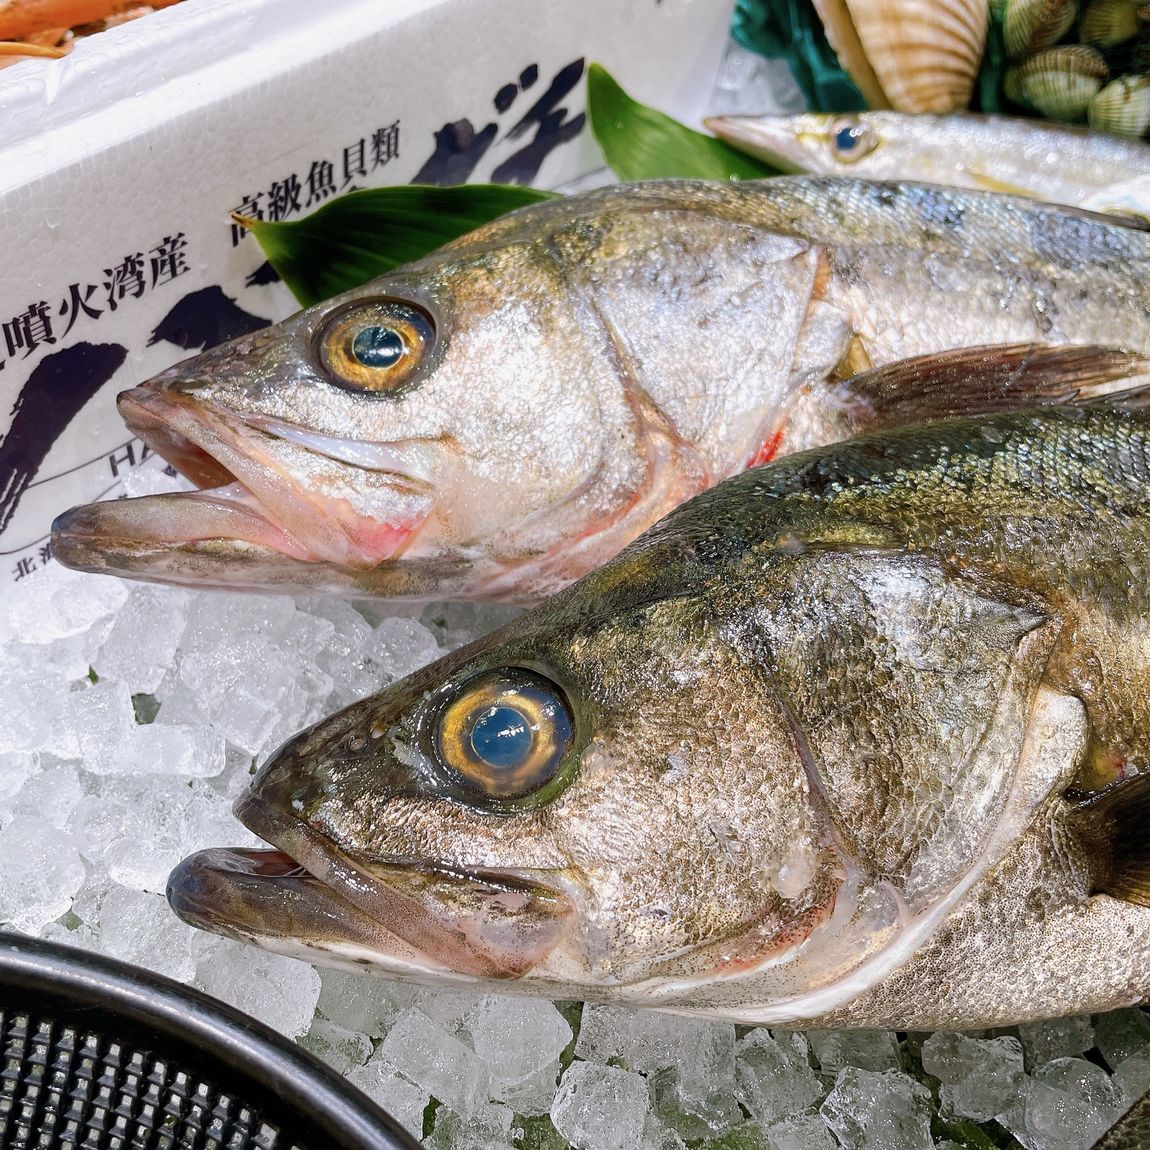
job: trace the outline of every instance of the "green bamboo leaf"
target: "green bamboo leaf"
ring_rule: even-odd
[[[608,166],[624,181],[664,178],[695,178],[719,180],[755,179],[778,174],[778,170],[740,152],[720,140],[692,130],[670,117],[632,99],[600,64],[591,64],[588,70],[588,110],[591,127]]]
[[[446,186],[406,185],[356,191],[337,198],[299,221],[279,222],[240,219],[252,231],[271,264],[301,304],[307,306],[363,284],[427,253],[511,210],[554,197],[556,193],[514,185],[473,185]]]

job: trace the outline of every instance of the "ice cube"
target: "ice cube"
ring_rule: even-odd
[[[780,1032],[774,1037],[764,1028],[754,1028],[736,1045],[736,1095],[752,1116],[767,1124],[802,1110],[824,1097],[827,1088],[809,1064],[807,1040],[803,1034]]]
[[[897,1036],[891,1031],[866,1030],[822,1031],[814,1030],[806,1035],[815,1058],[822,1073],[834,1076],[846,1065],[876,1071],[901,1068]]]
[[[1114,1081],[1121,1087],[1127,1106],[1132,1104],[1150,1089],[1150,1058],[1143,1055],[1134,1055],[1119,1063],[1114,1070]]]
[[[700,1098],[679,1089],[679,1073],[674,1067],[653,1073],[648,1079],[653,1112],[659,1120],[686,1141],[708,1140],[720,1137],[742,1121],[743,1114],[732,1091],[716,1090]]]
[[[1112,1069],[1131,1056],[1150,1054],[1150,1020],[1144,1011],[1138,1008],[1129,1008],[1114,1011],[1097,1016],[1095,1020],[1095,1036],[1098,1049]]]
[[[941,1081],[940,1101],[944,1111],[979,1122],[987,1122],[1007,1107],[1020,1089],[1024,1072],[1023,1050],[1020,1041],[1009,1036],[989,1040],[969,1038],[964,1034],[937,1032],[924,1043],[921,1054],[923,1069]]]
[[[30,750],[22,751],[0,752],[0,831],[15,816],[14,806],[17,796],[25,784],[41,771],[41,757],[38,752]]]
[[[639,1150],[648,1108],[648,1086],[640,1074],[597,1063],[574,1061],[564,1074],[550,1112],[554,1127],[578,1150]]]
[[[1019,1025],[1018,1030],[1026,1058],[1026,1066],[1029,1071],[1056,1058],[1078,1055],[1090,1050],[1095,1044],[1094,1030],[1090,1016],[1074,1016],[1041,1021]]]
[[[397,991],[401,996],[408,988],[401,985],[361,974],[331,969],[322,969],[321,974],[321,991],[317,1007],[321,1014],[335,1024],[376,1037],[381,1037],[406,1007],[397,1000]]]
[[[767,1145],[770,1150],[836,1150],[835,1140],[819,1115],[800,1115],[772,1124],[767,1133]]]
[[[376,627],[373,635],[364,647],[364,654],[373,667],[377,690],[391,681],[407,675],[439,657],[442,653],[434,635],[417,620],[409,618],[386,618]]]
[[[1117,1119],[1127,1106],[1120,1083],[1115,1082],[1100,1066],[1080,1058],[1060,1058],[1052,1061],[1036,1069],[1033,1075],[1034,1080],[1061,1091],[1106,1117],[1108,1123]]]
[[[68,697],[69,720],[83,757],[85,769],[95,774],[119,773],[119,760],[122,749],[136,724],[130,693],[126,684],[118,680],[104,678],[73,692]]]
[[[385,1037],[378,1050],[379,1055],[396,1069],[452,1109],[465,1116],[474,1113],[488,1098],[487,1090],[489,1077],[486,1067],[469,1048],[452,1035],[439,1028],[419,1010],[409,1009],[400,1015]]]
[[[186,780],[156,776],[138,777],[114,776],[94,780],[94,794],[74,811],[68,827],[79,839],[86,858],[107,868],[114,881],[133,889],[164,891],[170,869],[190,853],[211,846],[264,845],[232,817],[229,799],[201,779]]]
[[[108,891],[101,904],[99,915],[99,947],[105,953],[130,963],[141,965],[180,981],[190,981],[197,968],[191,952],[191,940],[196,937],[194,930],[175,917],[162,894],[130,890],[116,884]]]
[[[204,991],[227,1002],[290,1038],[306,1033],[312,1020],[320,988],[319,976],[313,967],[298,960],[266,952],[237,942],[211,939],[204,945],[197,936],[196,949],[205,946],[196,965],[196,984]]]
[[[144,725],[137,724],[129,733],[115,762],[116,774],[164,774],[180,777],[211,777],[219,774],[225,767],[225,746],[223,738],[210,726],[170,725],[156,722]]]
[[[363,1065],[347,1073],[348,1080],[364,1092],[392,1115],[416,1140],[423,1137],[424,1113],[431,1100],[429,1093],[400,1075],[383,1059],[377,1055],[372,1057]]]
[[[358,611],[349,604],[339,600],[308,601],[307,609],[330,621],[334,628],[323,649],[316,656],[317,665],[331,678],[334,694],[333,707],[341,707],[366,696],[379,688],[380,684],[376,671],[365,653],[365,648],[373,636],[373,629]]]
[[[649,1011],[638,1011],[616,1006],[586,1004],[583,1009],[575,1053],[578,1058],[588,1061],[606,1062],[613,1059],[621,1060],[629,1069],[650,1072],[673,1067],[680,1071],[680,1089],[696,1098],[733,1083],[735,1039],[734,1024],[700,1020]]]
[[[820,1114],[844,1150],[934,1150],[930,1131],[930,1093],[927,1088],[899,1071],[875,1072],[847,1067],[839,1073],[832,1091],[820,1108]]]
[[[117,613],[108,635],[95,658],[101,675],[123,680],[133,693],[154,693],[161,683],[168,668],[173,663],[180,638],[184,630],[190,597],[188,592],[178,588],[138,585],[131,589],[128,600]]]
[[[373,1052],[373,1044],[369,1035],[337,1025],[321,1017],[315,1017],[307,1033],[297,1040],[300,1045],[322,1059],[339,1073],[345,1075],[354,1069],[363,1067]]]
[[[259,752],[268,741],[280,718],[280,706],[291,685],[291,669],[280,656],[279,649],[262,636],[238,635],[214,649],[196,649],[185,654],[180,665],[181,682],[197,695],[197,701],[211,722],[232,742],[252,754]]]
[[[0,616],[0,643],[33,637],[42,644],[86,633],[116,612],[128,598],[127,584],[117,578],[105,577],[96,579],[53,563],[41,568],[4,599],[4,609]]]
[[[0,709],[0,753],[35,752],[52,754],[62,758],[79,758],[80,748],[70,720],[72,685],[50,671],[42,671],[17,680],[3,682],[3,705]]]
[[[1106,1126],[1106,1119],[1095,1110],[1060,1090],[1029,1078],[1024,1081],[1022,1093],[996,1120],[1012,1133],[1025,1150],[1087,1150]]]
[[[514,1083],[496,1083],[491,1087],[494,1097],[512,1107],[518,1115],[539,1116],[548,1114],[556,1096],[561,1067],[560,1060],[556,1059]]]
[[[487,996],[474,1005],[469,1014],[468,1025],[475,1054],[488,1066],[497,1090],[523,1081],[537,1072],[554,1064],[559,1055],[572,1040],[572,1028],[549,1000],[522,997]]]
[[[79,774],[76,768],[69,764],[47,766],[24,784],[12,807],[13,814],[35,820],[43,820],[60,829],[66,828],[73,813],[84,797]]]
[[[84,881],[85,868],[73,837],[36,817],[18,816],[6,827],[0,839],[0,922],[22,932],[35,934],[48,923],[60,917],[70,908],[73,897]]]
[[[497,1104],[485,1104],[466,1118],[441,1107],[436,1113],[434,1130],[423,1144],[428,1150],[513,1150],[511,1130],[514,1116],[510,1108]]]
[[[644,1126],[641,1150],[686,1150],[685,1143],[676,1131],[664,1125],[652,1114],[648,1114]]]

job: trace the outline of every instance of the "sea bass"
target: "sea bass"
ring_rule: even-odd
[[[832,179],[785,179],[735,185],[672,181],[611,188],[520,209],[384,278],[180,364],[119,398],[128,426],[198,485],[202,491],[91,505],[66,514],[54,525],[53,553],[68,566],[173,582],[420,598],[537,599],[599,566],[673,507],[749,465],[789,450],[786,417],[790,404],[842,376],[914,355],[987,343],[1107,344],[1150,352],[1150,233],[1114,221],[993,194]]]
[[[412,980],[447,980],[551,997],[605,1000],[771,1025],[968,1029],[1134,1004],[1150,997],[1150,390],[1134,390],[1113,401],[958,419],[873,434],[748,471],[689,501],[600,569],[507,626],[297,735],[268,761],[236,806],[237,816],[275,850],[205,850],[184,861],[169,880],[169,902],[188,923],[293,955]]]
[[[887,111],[856,113],[713,117],[706,123],[722,140],[783,170],[821,175],[845,175],[878,180],[910,180],[961,187],[1003,191],[1100,211],[1150,213],[1150,145],[1142,141],[1036,119],[974,114],[916,115]]]

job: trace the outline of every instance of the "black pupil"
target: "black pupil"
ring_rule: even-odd
[[[840,151],[847,152],[852,151],[860,142],[862,131],[860,125],[841,127],[836,133],[835,138],[836,146]]]
[[[373,325],[364,328],[357,333],[352,345],[352,352],[356,360],[363,365],[370,368],[388,368],[393,366],[400,360],[407,350],[401,335],[392,328],[380,325]]]

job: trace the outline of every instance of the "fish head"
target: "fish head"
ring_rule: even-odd
[[[130,429],[196,484],[200,490],[92,505],[65,514],[55,523],[55,552],[67,565],[137,577],[234,586],[303,587],[414,598],[479,595],[509,567],[531,566],[567,538],[581,539],[617,514],[617,494],[628,491],[627,465],[604,457],[604,392],[618,385],[618,362],[610,340],[554,251],[555,234],[593,225],[546,203],[496,222],[397,272],[186,360],[120,396],[119,408]]]
[[[497,981],[503,989],[563,996],[634,998],[683,979],[734,973],[794,950],[832,911],[845,868],[818,812],[780,703],[721,641],[708,610],[689,596],[661,597],[655,554],[620,602],[618,569],[596,574],[505,628],[328,719],[291,741],[266,764],[235,808],[242,822],[273,845],[273,852],[208,851],[184,860],[168,887],[172,906],[189,923],[324,963],[363,965],[398,978]]]
[[[807,112],[789,116],[711,116],[706,126],[730,145],[784,171],[821,176],[854,176],[865,179],[926,179],[938,159],[936,154],[956,142],[937,116],[907,116],[886,112],[856,112],[836,113]]]

